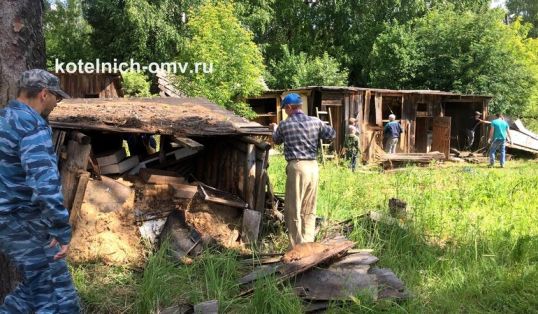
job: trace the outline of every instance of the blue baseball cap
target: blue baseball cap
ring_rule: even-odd
[[[295,93],[291,93],[284,97],[284,98],[281,104],[281,108],[283,108],[287,105],[301,105],[303,102],[301,96]]]

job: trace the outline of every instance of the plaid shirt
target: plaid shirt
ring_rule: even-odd
[[[295,160],[315,160],[317,156],[319,140],[323,139],[327,140],[335,138],[336,134],[334,129],[317,118],[308,116],[301,111],[291,114],[286,120],[280,123],[277,129],[273,134],[273,140],[276,144],[280,144],[284,143],[284,153],[286,161]]]

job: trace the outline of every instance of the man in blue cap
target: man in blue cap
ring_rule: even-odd
[[[336,134],[334,129],[317,118],[308,116],[301,110],[302,102],[301,96],[292,92],[283,99],[281,107],[289,117],[278,125],[272,123],[273,133],[273,140],[275,144],[284,144],[284,154],[288,164],[286,170],[287,176],[286,187],[285,218],[291,246],[307,242],[315,242],[315,227],[317,194],[319,171],[317,162],[318,146],[320,139],[330,140],[335,138]]]
[[[76,313],[80,312],[78,297],[72,282],[65,259],[71,238],[71,230],[68,211],[63,205],[62,187],[51,137],[51,130],[46,119],[61,99],[70,97],[60,89],[58,78],[44,70],[35,69],[24,72],[19,82],[18,98],[10,101],[0,113],[0,250],[10,258],[17,267],[23,277],[21,282],[12,293],[7,296],[0,308],[0,313]]]

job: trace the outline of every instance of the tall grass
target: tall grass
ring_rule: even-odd
[[[358,297],[344,304],[332,303],[329,313],[538,313],[538,204],[538,162],[509,162],[506,169],[489,169],[482,165],[459,165],[425,168],[409,167],[401,172],[383,174],[375,171],[355,173],[335,164],[327,164],[321,168],[318,207],[318,215],[326,217],[329,223],[352,218],[353,228],[347,236],[357,243],[356,248],[371,248],[380,259],[379,266],[391,268],[406,284],[411,294],[411,300],[400,303],[390,301],[376,302]],[[179,303],[194,303],[215,299],[219,300],[220,311],[224,313],[299,313],[303,311],[301,300],[295,296],[287,283],[278,283],[274,277],[269,277],[256,283],[255,293],[247,297],[238,297],[237,278],[253,269],[240,264],[235,252],[207,251],[190,265],[178,265],[167,256],[165,247],[150,257],[142,275],[123,269],[98,267],[99,271],[94,273],[91,265],[74,267],[75,281],[88,308],[95,313],[155,313],[160,309]],[[411,212],[408,219],[400,226],[373,222],[358,216],[370,210],[388,213],[388,200],[393,196],[407,202]],[[278,156],[270,159],[270,177],[276,192],[283,192],[285,181],[285,160]],[[281,248],[283,235],[276,235],[266,241],[275,241],[274,248]]]

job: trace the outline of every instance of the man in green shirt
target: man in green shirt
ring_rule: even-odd
[[[495,162],[495,158],[497,150],[500,150],[500,163],[502,169],[505,163],[506,147],[505,145],[507,138],[511,144],[512,142],[511,135],[510,135],[508,123],[504,119],[503,114],[496,114],[496,119],[491,122],[488,143],[491,143],[489,154],[490,159],[490,163],[489,167],[493,167]]]

